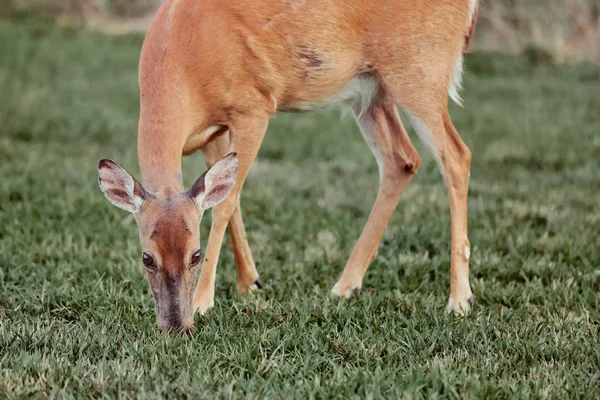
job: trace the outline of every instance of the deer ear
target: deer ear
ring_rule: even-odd
[[[98,179],[99,186],[106,197],[112,204],[126,211],[136,213],[140,210],[142,205],[147,198],[147,194],[142,185],[138,182],[124,169],[118,164],[112,160],[108,159],[104,159],[99,162],[98,169],[99,176]]]
[[[188,195],[195,201],[199,208],[206,209],[216,206],[225,199],[235,184],[237,175],[238,161],[238,157],[236,153],[229,153],[217,161],[213,166],[200,176],[188,191]]]

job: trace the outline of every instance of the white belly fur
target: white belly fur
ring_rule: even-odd
[[[364,113],[369,106],[376,94],[379,88],[379,82],[377,78],[371,75],[364,75],[353,78],[344,88],[328,97],[314,102],[302,102],[286,104],[279,107],[280,111],[311,111],[334,107],[345,106],[349,106],[353,107],[358,115]]]

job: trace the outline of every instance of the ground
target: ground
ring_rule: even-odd
[[[451,106],[452,119],[473,152],[470,190],[469,231],[472,246],[471,283],[476,298],[472,316],[454,319],[443,314],[449,291],[450,220],[444,186],[435,164],[419,144],[423,164],[403,197],[357,298],[339,300],[329,295],[368,216],[378,186],[377,166],[351,118],[336,111],[307,114],[276,115],[241,196],[246,227],[264,287],[259,295],[237,296],[232,252],[227,241],[219,263],[215,307],[204,316],[197,316],[191,339],[158,333],[153,304],[143,272],[134,217],[110,205],[97,186],[97,160],[110,156],[137,175],[136,130],[138,112],[137,69],[141,36],[110,37],[54,27],[50,22],[27,19],[0,21],[0,397],[94,396],[159,398],[164,397],[367,397],[598,397],[600,376],[600,214],[598,198],[600,183],[600,69],[587,65],[558,67],[488,54],[467,56],[463,109]],[[189,186],[205,168],[200,154],[184,160],[184,180]],[[202,222],[203,243],[208,238],[210,214]]]

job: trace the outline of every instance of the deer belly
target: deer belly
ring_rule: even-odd
[[[357,75],[345,86],[340,90],[324,98],[298,101],[282,104],[277,109],[281,111],[311,111],[334,107],[347,106],[354,108],[356,113],[361,113],[368,108],[379,89],[379,82],[377,78],[370,74]]]

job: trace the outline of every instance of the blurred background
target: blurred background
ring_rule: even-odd
[[[570,62],[589,61],[600,64],[600,0],[488,0],[481,2],[477,31],[471,49],[501,52],[512,55],[524,53],[558,62]],[[145,30],[149,24],[154,12],[165,0],[0,0],[0,4],[7,14],[23,12],[41,13],[57,17],[61,23],[88,26],[108,33],[119,34]]]

